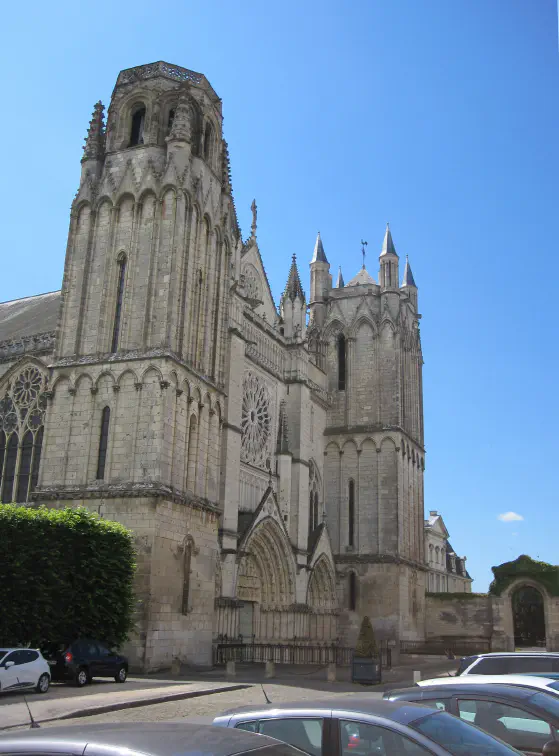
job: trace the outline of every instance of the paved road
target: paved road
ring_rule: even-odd
[[[66,726],[70,727],[98,723],[129,722],[154,722],[184,718],[190,718],[196,721],[202,721],[215,716],[230,708],[239,706],[266,703],[260,684],[247,689],[220,693],[197,698],[152,705],[69,720],[63,723],[59,722],[44,723],[41,727]],[[295,687],[291,685],[267,684],[263,687],[273,704],[289,701],[323,698],[340,695],[340,691],[328,692],[302,687]],[[382,692],[370,692],[371,697],[381,698]]]
[[[26,695],[29,701],[36,701],[90,695],[128,690],[140,690],[180,685],[184,685],[185,680],[169,679],[164,676],[158,677],[129,677],[125,684],[117,684],[111,679],[94,679],[91,684],[81,688],[65,683],[52,683],[47,695],[37,693],[33,691],[27,691]],[[6,693],[0,694],[0,706],[16,703],[22,700],[21,692]]]

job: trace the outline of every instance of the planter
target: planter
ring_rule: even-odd
[[[352,661],[352,682],[367,685],[372,685],[382,683],[382,670],[380,658],[362,657],[354,655]]]

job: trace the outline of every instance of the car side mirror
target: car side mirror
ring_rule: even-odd
[[[5,666],[6,669],[13,667],[15,664],[15,662],[11,661],[7,661],[4,666]]]
[[[542,756],[559,756],[559,741],[552,740],[547,742],[543,747],[542,752]]]

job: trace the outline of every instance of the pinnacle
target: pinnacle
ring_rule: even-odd
[[[328,263],[324,250],[323,245],[320,234],[320,232],[318,232],[315,244],[313,256],[311,262],[323,262]]]
[[[390,254],[397,256],[397,253],[393,241],[390,229],[388,222],[387,225],[380,257],[385,255]]]
[[[101,158],[104,152],[105,136],[104,111],[104,106],[100,100],[95,105],[90,122],[87,135],[83,149],[84,153],[82,160],[91,159],[97,159]]]
[[[343,277],[341,266],[339,266],[338,276],[337,277],[336,284],[336,288],[342,288],[346,285],[345,284]]]
[[[287,297],[293,300],[298,297],[303,301],[305,301],[305,294],[301,282],[296,261],[296,256],[294,253],[292,257],[292,262],[283,296],[283,297]]]
[[[414,279],[413,275],[407,254],[406,257],[406,261],[403,276],[403,280],[402,285],[403,287],[407,286],[411,286],[417,288]]]

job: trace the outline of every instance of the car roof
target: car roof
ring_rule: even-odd
[[[425,707],[413,703],[383,700],[374,698],[369,694],[351,694],[342,696],[329,697],[325,699],[308,699],[301,701],[272,704],[245,706],[225,711],[220,717],[242,715],[249,714],[258,718],[260,714],[273,717],[276,712],[278,716],[287,711],[305,711],[322,712],[343,711],[382,717],[387,719],[405,724],[427,715]]]
[[[555,688],[547,687],[553,683],[557,684],[557,679],[520,673],[516,674],[490,674],[486,675],[478,674],[461,675],[456,677],[452,677],[432,678],[427,680],[419,681],[418,686],[423,687],[438,685],[454,685],[458,679],[461,684],[470,686],[477,684],[491,684],[523,686],[542,689],[549,690],[553,693],[559,693]]]
[[[543,656],[558,657],[559,653],[543,651],[517,651],[513,652],[491,652],[474,654],[462,657],[465,658],[472,658],[499,657],[505,656],[506,657],[517,657],[536,656],[540,657]]]
[[[491,683],[465,684],[458,682],[455,684],[416,686],[391,690],[387,692],[386,696],[399,695],[412,695],[417,696],[418,700],[424,698],[428,698],[429,694],[438,693],[449,696],[461,693],[469,695],[477,695],[479,694],[513,698],[517,700],[531,699],[537,692],[532,688],[503,684]]]
[[[162,722],[158,723],[104,724],[58,727],[41,730],[27,730],[0,737],[0,753],[26,752],[31,748],[35,751],[39,748],[42,752],[67,751],[76,746],[82,750],[89,744],[95,744],[160,756],[186,756],[203,752],[206,756],[232,756],[237,753],[279,744],[276,739],[242,730],[226,730],[216,727],[187,723]]]

